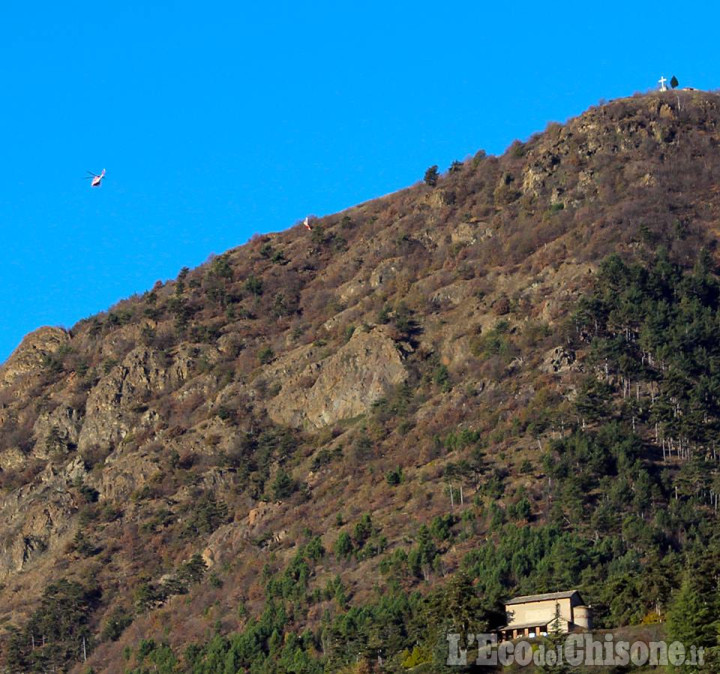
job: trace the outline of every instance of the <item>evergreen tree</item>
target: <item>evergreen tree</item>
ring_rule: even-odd
[[[562,647],[567,635],[562,629],[562,618],[560,608],[560,604],[556,602],[554,617],[548,626],[548,638],[544,640],[545,661],[537,667],[536,672],[546,674],[565,674],[572,671],[570,667],[564,661],[564,652]]]
[[[424,178],[424,182],[428,185],[432,187],[436,186],[439,178],[438,167],[436,164],[426,170]]]
[[[683,643],[687,648],[691,645],[707,647],[718,646],[718,631],[717,594],[708,587],[703,587],[702,579],[694,571],[686,573],[681,586],[673,600],[668,615],[668,632],[672,639]]]
[[[347,532],[341,532],[339,535],[334,547],[335,555],[341,558],[347,558],[353,553],[353,547],[352,540]]]
[[[433,562],[438,554],[438,550],[434,543],[429,528],[424,523],[419,529],[416,548],[412,550],[409,556],[409,563],[413,571],[417,576],[421,575],[425,580],[429,580]]]

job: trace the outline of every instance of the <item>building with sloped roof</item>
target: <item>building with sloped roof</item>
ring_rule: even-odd
[[[506,640],[526,637],[531,638],[555,632],[565,633],[592,629],[591,608],[585,604],[578,590],[515,597],[505,603],[507,625],[499,630],[502,639]]]

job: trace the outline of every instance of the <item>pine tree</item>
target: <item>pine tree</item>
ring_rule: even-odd
[[[425,580],[429,580],[430,575],[430,571],[433,562],[438,553],[437,549],[433,541],[429,528],[423,524],[420,528],[417,540],[417,562]]]
[[[668,631],[672,639],[680,642],[688,646],[692,645],[710,647],[717,645],[717,637],[718,623],[715,605],[718,599],[709,592],[709,588],[702,588],[695,573],[688,572],[685,576],[679,591],[675,596],[671,604],[668,616]]]
[[[563,647],[567,634],[562,631],[562,617],[559,603],[556,602],[554,618],[548,625],[549,636],[544,642],[546,658],[545,663],[538,666],[536,672],[546,674],[565,674],[571,671],[570,667],[564,663],[563,658],[564,654]],[[550,659],[547,655],[550,651],[557,655],[557,660]]]
[[[426,170],[424,178],[424,182],[428,185],[432,187],[436,186],[439,178],[438,169],[438,165],[434,165]]]
[[[334,547],[335,555],[341,558],[347,558],[353,553],[353,545],[350,537],[347,532],[341,532],[339,535]]]

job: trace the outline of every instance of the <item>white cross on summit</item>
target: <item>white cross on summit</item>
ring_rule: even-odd
[[[660,85],[660,91],[667,91],[667,87],[665,86],[666,78],[665,79],[662,75],[659,81]]]

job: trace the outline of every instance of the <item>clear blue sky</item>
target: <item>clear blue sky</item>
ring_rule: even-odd
[[[653,88],[659,76],[676,74],[684,86],[720,88],[717,30],[720,11],[708,3],[565,3],[403,2],[232,2],[146,1],[64,2],[41,0],[31,3],[7,3],[0,14],[0,127],[3,139],[0,166],[0,361],[4,360],[27,332],[42,325],[70,325],[209,257],[246,241],[254,233],[285,229],[309,213],[325,215],[415,183],[433,163],[442,168],[483,148],[494,154],[554,121],[563,121],[599,101]],[[84,172],[108,169],[102,189],[90,189]]]

